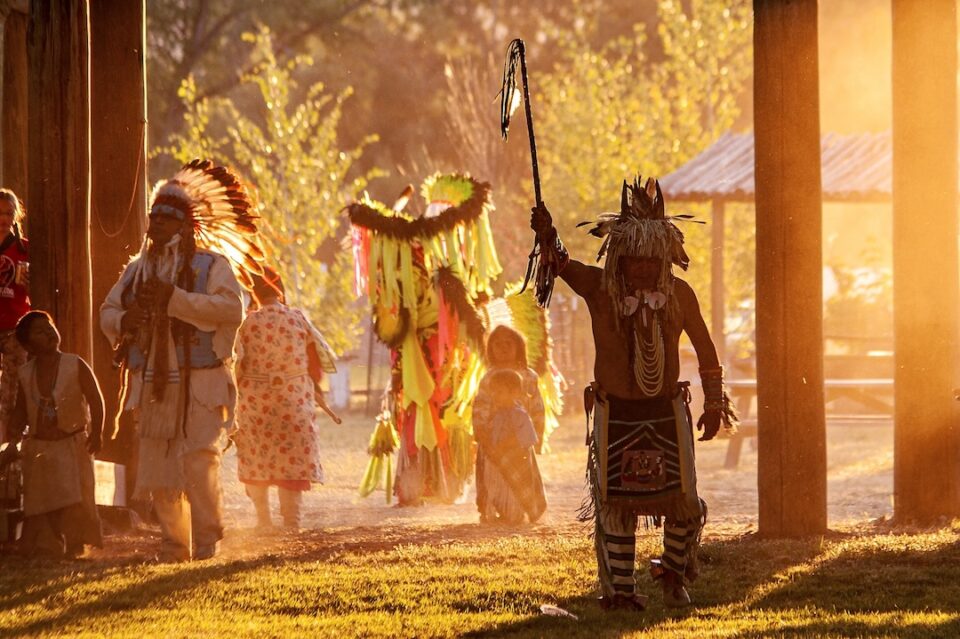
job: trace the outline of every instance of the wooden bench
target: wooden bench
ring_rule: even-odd
[[[893,380],[885,378],[863,378],[861,379],[828,379],[824,381],[825,402],[827,405],[842,399],[851,400],[870,411],[870,414],[831,414],[830,421],[835,422],[851,423],[891,418],[893,413]],[[752,413],[752,405],[757,393],[757,381],[753,379],[729,380],[727,386],[741,419],[741,425],[737,433],[730,438],[725,459],[725,468],[735,470],[738,466],[744,439],[757,437],[757,418]]]

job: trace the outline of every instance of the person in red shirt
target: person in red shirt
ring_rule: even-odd
[[[15,337],[14,330],[19,319],[30,310],[30,302],[28,293],[29,279],[28,242],[21,234],[20,227],[24,217],[24,209],[18,197],[12,190],[0,188],[0,442],[8,441],[10,435],[8,425],[14,406],[18,387],[17,370],[26,360],[26,353]]]

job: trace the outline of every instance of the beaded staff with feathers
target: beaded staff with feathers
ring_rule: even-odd
[[[502,138],[506,141],[512,116],[522,101],[524,106],[531,156],[533,185],[537,207],[543,207],[536,142],[533,120],[525,53],[525,45],[522,39],[514,39],[508,45],[501,90],[501,112],[500,121]],[[534,285],[535,296],[539,306],[546,308],[552,296],[554,282],[567,256],[564,248],[559,242],[555,231],[548,234],[537,233],[533,248],[528,256],[528,263],[520,293],[524,292],[532,278]],[[517,85],[517,74],[519,70],[523,94],[522,100]]]

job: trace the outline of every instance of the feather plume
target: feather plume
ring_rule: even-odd
[[[448,267],[440,267],[437,272],[436,283],[446,302],[457,315],[460,321],[465,327],[466,337],[470,340],[472,347],[483,350],[486,328],[483,317],[471,299],[460,275]]]
[[[422,217],[412,218],[406,214],[386,215],[382,207],[372,206],[369,200],[354,203],[346,207],[351,223],[355,226],[372,230],[392,238],[410,241],[416,239],[424,240],[453,229],[459,225],[473,221],[482,215],[490,205],[490,185],[466,176],[441,176],[437,175],[430,180],[457,180],[469,184],[465,191],[465,197],[432,218]],[[393,213],[400,213],[395,208]]]
[[[453,268],[464,276],[464,282],[471,297],[475,297],[479,292],[489,292],[491,283],[503,271],[497,257],[488,215],[494,209],[490,196],[490,185],[476,180],[467,175],[451,174],[435,174],[426,180],[420,190],[426,205],[425,214],[418,217],[392,209],[367,197],[347,207],[348,216],[353,226],[367,233],[373,246],[420,244],[425,254],[425,259],[430,263]]]
[[[392,209],[397,212],[403,211],[409,201],[414,193],[413,185],[407,185],[396,201],[394,203]]]
[[[504,69],[502,85],[499,95],[501,99],[501,132],[503,139],[507,139],[511,118],[521,103],[521,96],[518,90],[516,75],[520,67],[524,46],[522,40],[514,39],[508,46]]]
[[[259,236],[257,208],[239,177],[226,167],[216,165],[209,159],[195,159],[182,167],[171,179],[162,182],[154,189],[153,204],[165,197],[181,198],[187,206],[197,248],[218,252],[227,258],[242,284],[249,289],[252,284],[252,275],[263,275],[263,263],[265,256]]]

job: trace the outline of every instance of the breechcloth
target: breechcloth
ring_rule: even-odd
[[[581,520],[594,519],[598,574],[603,594],[633,594],[635,587],[634,577],[636,533],[639,517],[644,517],[648,525],[663,525],[664,550],[661,559],[664,568],[683,575],[694,562],[706,508],[697,495],[691,423],[688,406],[690,394],[683,383],[676,397],[627,400],[607,395],[595,384],[586,390],[586,410],[593,427],[588,432],[589,456],[587,474],[590,487],[590,500],[581,511]]]

